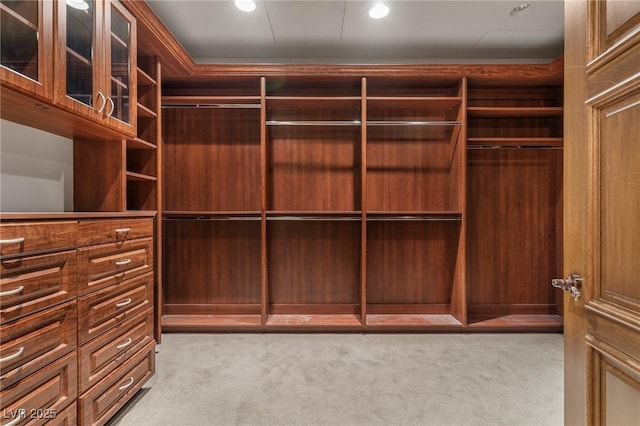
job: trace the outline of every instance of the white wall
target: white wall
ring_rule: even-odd
[[[52,212],[73,211],[73,140],[4,120],[0,120],[0,212]]]

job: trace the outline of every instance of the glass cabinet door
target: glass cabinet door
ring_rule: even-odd
[[[52,0],[35,0],[16,1],[0,0],[0,67],[2,81],[16,88],[26,90],[41,95],[46,95],[44,86],[53,73],[52,66]]]
[[[96,107],[94,97],[94,73],[96,49],[95,43],[96,25],[96,3],[92,0],[67,0],[65,9],[66,49],[66,96],[90,107],[103,109],[107,100],[101,96]]]
[[[111,5],[110,16],[107,17],[110,30],[110,34],[107,34],[110,40],[109,48],[110,52],[108,55],[110,62],[109,70],[110,70],[108,85],[110,90],[109,97],[109,107],[107,115],[125,123],[131,124],[132,120],[132,92],[133,83],[132,79],[133,73],[132,67],[134,66],[132,58],[132,51],[133,18],[125,15],[126,11],[122,9],[114,1]]]

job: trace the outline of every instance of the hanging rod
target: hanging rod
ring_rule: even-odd
[[[214,109],[260,109],[262,104],[254,104],[232,103],[208,103],[186,104],[163,104],[162,107],[163,109],[170,108],[174,109],[181,108],[191,108]]]
[[[284,216],[267,216],[267,221],[312,221],[360,221],[362,217],[358,216],[339,216],[317,215],[305,215],[295,216],[287,215],[289,216],[282,215]]]
[[[367,216],[367,221],[460,221],[462,220],[461,216],[439,215],[419,216],[397,215],[389,215],[387,216]]]
[[[258,216],[196,216],[172,216],[170,217],[164,217],[163,220],[186,220],[209,221],[260,221],[262,217]]]
[[[269,120],[265,122],[267,126],[361,126],[361,121],[357,120],[349,121],[337,121],[325,120],[321,121],[305,120],[293,120],[289,121],[281,120]]]
[[[485,150],[508,149],[534,149],[543,150],[541,149],[548,150],[563,150],[563,146],[540,146],[530,145],[516,146],[494,145],[468,145],[466,149],[473,150]]]
[[[458,126],[462,125],[462,121],[412,121],[398,120],[396,121],[392,120],[388,121],[380,120],[375,120],[371,121],[367,121],[367,126]]]

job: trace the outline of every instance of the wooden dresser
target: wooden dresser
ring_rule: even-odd
[[[154,307],[154,228],[155,212],[137,213],[63,213],[50,215],[36,214],[4,214],[0,226],[0,409],[2,424],[17,425],[35,420],[38,424],[52,418],[61,424],[105,424],[143,385],[155,372]]]

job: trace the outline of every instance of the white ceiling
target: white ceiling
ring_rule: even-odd
[[[197,63],[353,63],[526,62],[541,63],[553,61],[563,53],[564,12],[562,0],[534,0],[531,11],[523,16],[511,17],[509,11],[527,0],[492,0],[383,0],[390,8],[389,16],[379,20],[369,19],[368,10],[376,1],[365,0],[256,0],[257,10],[249,13],[238,10],[232,0],[146,0]]]

